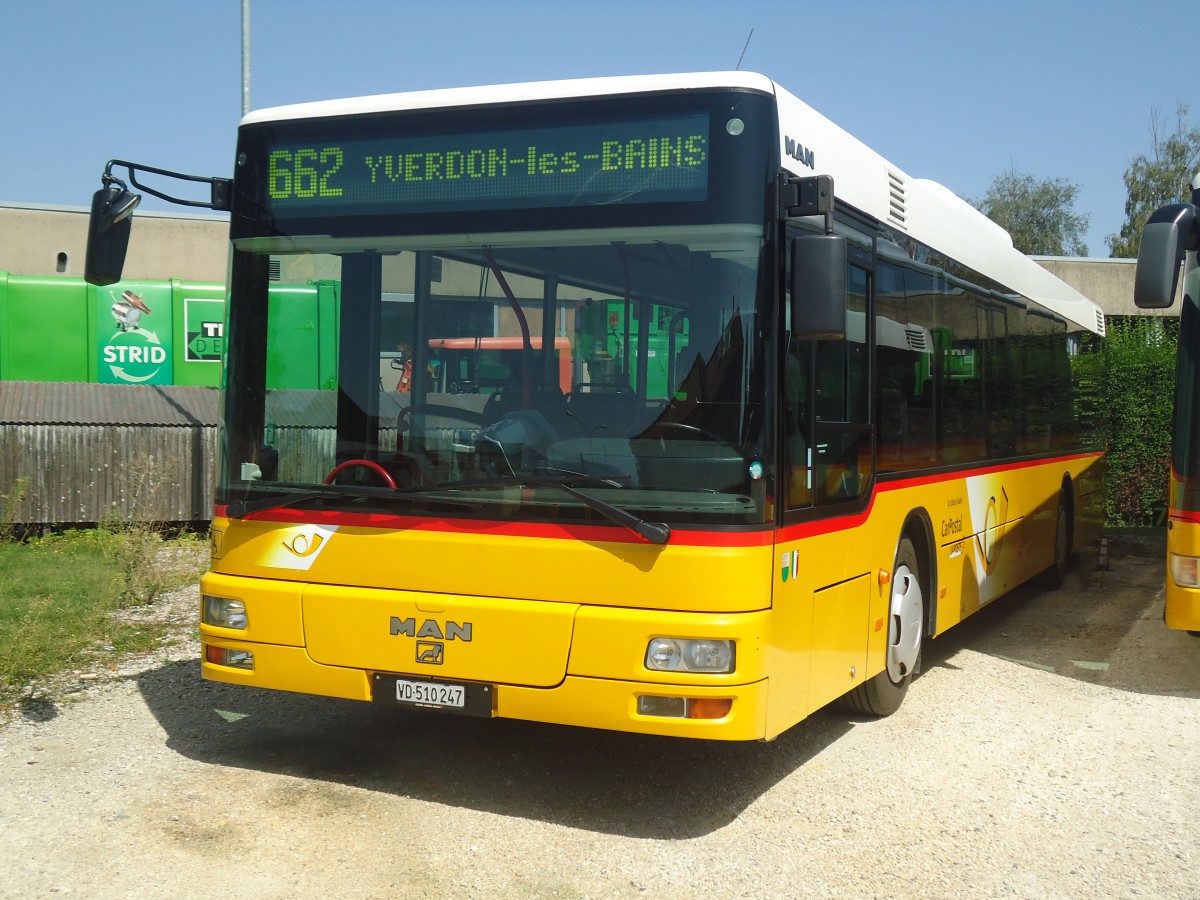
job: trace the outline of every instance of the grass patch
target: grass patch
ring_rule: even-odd
[[[69,532],[29,542],[0,541],[0,708],[31,694],[40,680],[88,663],[98,651],[112,657],[150,650],[158,645],[165,626],[124,620],[117,611],[151,602],[166,592],[197,579],[204,562],[196,536],[166,542],[156,533],[134,529],[101,528],[90,531]]]

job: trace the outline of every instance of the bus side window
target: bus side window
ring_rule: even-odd
[[[787,466],[784,501],[788,509],[798,510],[815,504],[843,502],[863,496],[871,483],[873,471],[870,407],[871,368],[868,321],[868,270],[850,263],[847,272],[846,338],[842,340],[792,341],[785,363],[783,428],[786,440]]]
[[[936,464],[941,460],[936,433],[936,393],[940,369],[935,354],[937,280],[927,273],[902,268],[889,261],[881,261],[876,272],[875,308],[877,385],[876,390],[876,459],[880,470],[896,470]]]
[[[831,503],[849,500],[862,496],[869,487],[872,471],[872,439],[869,412],[871,367],[868,324],[868,274],[865,269],[850,264],[847,275],[846,339],[839,341],[816,341],[816,413],[813,452],[815,499],[816,503]]]

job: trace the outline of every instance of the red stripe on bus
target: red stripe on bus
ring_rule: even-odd
[[[1059,464],[1081,459],[1098,458],[1103,456],[1103,452],[1086,452],[1048,459],[1028,460],[997,464],[974,469],[933,473],[913,477],[877,482],[869,503],[863,510],[845,515],[810,521],[780,528],[777,533],[777,540],[781,543],[858,527],[865,523],[871,515],[876,497],[882,493],[1010,471]]]
[[[290,524],[318,524],[398,530],[414,530],[446,533],[638,544],[648,542],[633,532],[608,526],[467,519],[432,519],[425,517],[339,511],[302,510],[284,507],[247,515],[245,521],[266,521]],[[876,497],[882,493],[980,476],[1103,456],[1096,451],[1040,460],[1011,462],[967,470],[960,470],[878,482],[867,506],[858,512],[814,520],[773,530],[725,531],[673,528],[670,543],[683,546],[748,547],[764,546],[859,527],[870,517]],[[215,517],[227,517],[227,505],[215,505]],[[1200,512],[1195,520],[1200,522]]]
[[[299,510],[291,508],[281,508],[247,515],[244,521],[266,521],[287,524],[316,524],[385,529],[398,531],[413,530],[461,534],[639,544],[650,542],[630,531],[605,526],[471,519],[454,520],[448,519],[433,520],[424,517],[333,511]],[[773,530],[724,532],[714,531],[684,531],[676,528],[672,530],[671,543],[692,546],[766,546],[773,543]],[[227,506],[217,505],[214,509],[215,517],[227,516]]]

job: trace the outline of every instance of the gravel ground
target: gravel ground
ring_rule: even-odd
[[[829,708],[769,744],[732,745],[685,742],[514,722],[421,715],[348,702],[232,688],[200,681],[191,630],[196,593],[180,592],[154,612],[179,621],[184,640],[154,656],[74,675],[44,689],[51,699],[33,702],[0,729],[0,897],[212,897],[233,892],[245,897],[960,897],[1200,897],[1200,639],[1165,629],[1161,621],[1162,541],[1122,538],[1116,544],[1111,572],[1095,573],[1085,563],[1060,592],[1019,591],[935,642],[902,710],[888,720],[866,721]]]

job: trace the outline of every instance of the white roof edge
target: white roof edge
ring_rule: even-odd
[[[1098,305],[1041,266],[1032,258],[1015,249],[1010,236],[1005,230],[940,183],[925,179],[916,179],[907,184],[910,198],[908,232],[926,244],[1089,331],[1104,333],[1104,318]]]
[[[838,200],[845,202],[976,271],[1090,331],[1104,333],[1104,318],[1099,306],[1013,247],[1009,233],[945,186],[929,179],[916,179],[783,88],[776,86],[780,118],[781,161],[785,168],[798,175],[832,174]]]
[[[471,106],[503,103],[656,91],[729,87],[774,93],[774,82],[759,73],[735,71],[679,74],[618,76],[464,87],[395,93],[288,105],[251,111],[240,120],[242,125],[283,120],[435,108],[446,106]]]
[[[1136,265],[1137,257],[1105,257],[1083,256],[1061,256],[1032,254],[1029,258],[1041,262],[1056,262],[1100,264]]]
[[[1104,317],[1098,305],[1014,248],[1007,232],[939,182],[912,177],[763,74],[735,71],[607,77],[453,88],[389,94],[298,104],[252,111],[241,120],[243,124],[455,106],[477,106],[515,102],[696,89],[729,88],[753,90],[776,96],[779,102],[781,157],[784,166],[798,174],[832,174],[839,198],[1008,288],[1090,331],[1104,333]],[[900,184],[905,192],[903,222],[889,216],[893,182]],[[788,141],[817,151],[802,163],[788,157]]]

